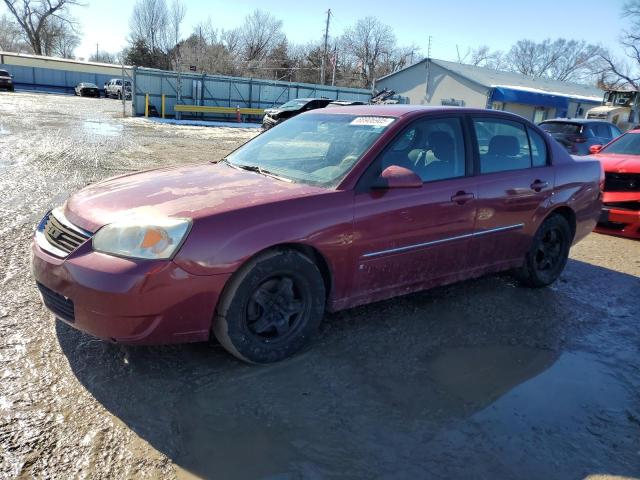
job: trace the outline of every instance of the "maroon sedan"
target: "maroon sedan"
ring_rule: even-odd
[[[601,166],[596,160],[574,161],[562,147],[529,122],[517,116],[495,111],[407,106],[351,106],[304,113],[256,137],[217,164],[165,168],[106,180],[81,190],[60,207],[46,214],[37,228],[33,245],[33,272],[44,303],[59,319],[98,338],[130,344],[151,344],[205,341],[213,333],[230,352],[246,361],[261,363],[282,360],[305,345],[319,326],[325,310],[335,311],[498,271],[512,270],[525,285],[543,287],[555,281],[565,266],[570,246],[592,232],[601,210]]]

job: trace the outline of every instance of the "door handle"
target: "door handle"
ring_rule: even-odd
[[[537,179],[530,186],[531,189],[537,192],[539,192],[543,189],[549,186],[548,182]]]
[[[474,199],[474,194],[463,191],[459,191],[451,197],[451,201],[458,204],[458,205],[462,205],[468,202],[469,201]]]

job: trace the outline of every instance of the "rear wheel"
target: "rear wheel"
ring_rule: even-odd
[[[513,273],[525,285],[531,287],[542,287],[550,285],[560,276],[566,265],[572,240],[572,235],[570,227],[566,219],[560,215],[552,215],[544,221],[535,234],[530,250],[526,255],[524,265]]]
[[[274,250],[258,256],[250,261],[237,272],[225,288],[214,320],[213,331],[219,342],[231,353],[240,359],[252,363],[268,363],[281,360],[292,355],[305,346],[316,331],[323,317],[325,300],[325,291],[323,279],[317,267],[310,259],[296,251],[278,251]]]

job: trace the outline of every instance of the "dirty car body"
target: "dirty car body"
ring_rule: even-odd
[[[153,344],[207,341],[212,331],[229,351],[244,360],[264,362],[285,358],[303,345],[312,331],[295,323],[327,310],[335,311],[473,277],[545,262],[568,253],[568,247],[592,232],[600,212],[600,162],[573,159],[536,126],[512,114],[482,110],[404,106],[353,106],[308,112],[256,137],[220,163],[162,169],[118,177],[89,186],[69,198],[63,207],[48,213],[38,227],[32,249],[32,270],[46,306],[61,320],[96,337],[129,344]],[[557,273],[534,286],[551,283],[565,265],[560,257]],[[480,127],[494,136],[479,140],[475,132]],[[540,229],[559,224],[543,236]],[[246,349],[236,342],[255,341]]]
[[[640,130],[632,130],[603,147],[598,153],[592,156],[602,163],[605,174],[603,209],[596,228],[596,232],[636,239],[640,239]]]

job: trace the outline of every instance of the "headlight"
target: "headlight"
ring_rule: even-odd
[[[161,218],[152,218],[150,219],[128,219],[104,226],[93,237],[93,249],[100,252],[128,257],[150,259],[166,259],[171,257],[182,243],[190,228],[191,221],[187,219]]]

